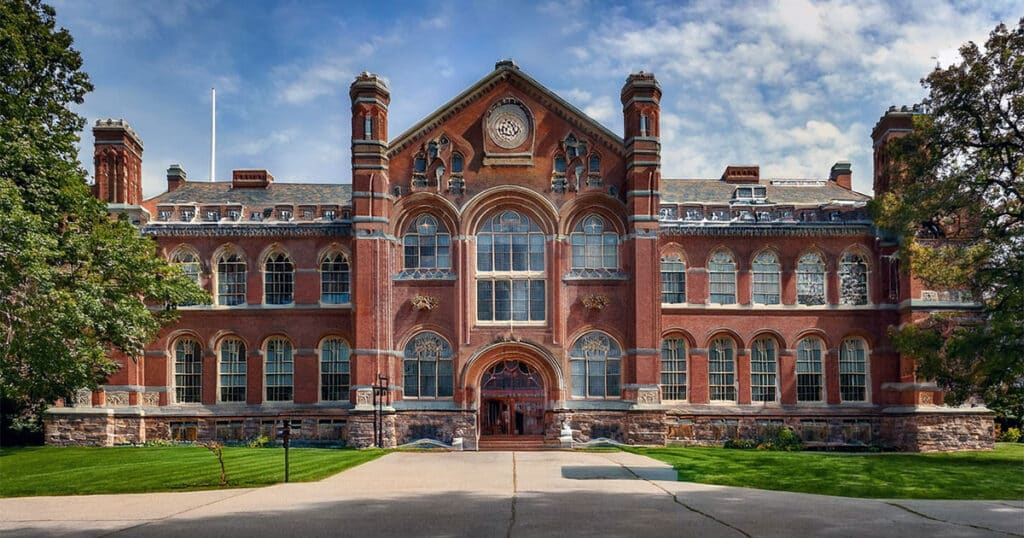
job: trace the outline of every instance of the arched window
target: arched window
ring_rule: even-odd
[[[339,338],[330,338],[323,341],[320,348],[320,373],[321,377],[320,384],[321,392],[320,397],[321,401],[344,401],[349,399],[350,379],[350,347],[346,341]]]
[[[554,159],[554,172],[560,174],[565,174],[566,170],[566,158],[562,155],[557,155]]]
[[[751,350],[751,401],[756,402],[774,402],[777,398],[777,353],[775,340],[770,338],[762,338],[754,341]]]
[[[277,253],[269,256],[266,260],[264,266],[265,303],[274,305],[291,304],[294,300],[294,265],[286,253]]]
[[[265,354],[266,401],[291,401],[293,397],[293,384],[294,364],[293,349],[291,343],[285,338],[275,338],[267,341],[266,345]]]
[[[862,402],[867,400],[868,374],[867,351],[865,341],[859,338],[848,338],[842,341],[839,352],[840,394],[841,401]]]
[[[202,365],[201,348],[197,341],[187,338],[183,338],[178,340],[175,346],[174,364],[175,378],[175,395],[177,403],[200,403],[202,396]]]
[[[663,400],[687,400],[687,348],[685,339],[677,337],[663,339],[661,350],[661,387]]]
[[[227,338],[221,341],[219,349],[220,391],[219,398],[221,402],[246,402],[247,371],[246,350],[244,343],[238,338]]]
[[[464,157],[459,153],[454,153],[452,156],[451,165],[453,174],[461,174],[463,171],[464,161]]]
[[[797,300],[800,305],[825,305],[825,266],[820,255],[813,253],[806,253],[799,258],[797,268]]]
[[[714,254],[709,261],[710,297],[710,304],[736,304],[736,265],[731,255],[723,251],[719,251]]]
[[[450,235],[444,227],[440,227],[436,218],[431,215],[420,215],[408,228],[403,238],[404,252],[404,266],[405,270],[430,269],[448,269],[451,265],[451,258],[450,254],[451,242]]]
[[[862,256],[852,253],[842,255],[839,268],[840,304],[857,305],[863,305],[868,303],[868,269],[866,261]]]
[[[425,155],[420,154],[415,157],[414,162],[414,173],[421,174],[426,173],[427,164],[427,160]]]
[[[218,304],[229,306],[246,304],[247,267],[243,257],[237,253],[227,252],[220,256],[217,263],[217,282]]]
[[[541,322],[545,320],[546,307],[545,290],[545,238],[537,224],[518,212],[509,210],[501,213],[487,220],[477,234],[477,320],[485,322],[517,321],[524,322]]]
[[[780,267],[778,259],[774,253],[769,251],[763,251],[754,258],[752,266],[753,277],[752,282],[752,302],[758,304],[780,304]]]
[[[676,255],[661,257],[661,302],[664,304],[682,304],[686,303],[686,267],[680,256]]]
[[[321,302],[328,304],[344,304],[350,302],[350,270],[347,258],[342,253],[329,253],[323,257],[320,263],[321,293]]]
[[[600,169],[601,161],[600,156],[596,154],[591,154],[589,161],[589,174],[596,175],[600,173]]]
[[[450,344],[438,334],[431,332],[417,334],[406,346],[404,352],[403,370],[404,384],[404,396],[409,397],[429,398],[438,397],[452,397],[454,384],[453,373],[453,353]]]
[[[578,222],[570,235],[570,241],[572,249],[572,266],[573,270],[602,269],[614,271],[618,269],[618,235],[605,221],[601,216],[591,215]]]
[[[708,356],[709,387],[710,401],[736,401],[735,366],[735,346],[733,340],[726,337],[714,339],[709,347]]]
[[[201,266],[198,257],[192,251],[185,249],[178,249],[172,257],[171,263],[178,265],[185,276],[189,278],[199,285]]]
[[[588,397],[599,398],[620,396],[620,366],[622,354],[619,344],[605,334],[594,331],[586,334],[577,339],[570,352],[572,384],[572,396],[577,397]]]
[[[823,347],[821,341],[816,338],[805,338],[798,343],[796,364],[797,398],[798,402],[819,402],[824,400],[823,365]]]

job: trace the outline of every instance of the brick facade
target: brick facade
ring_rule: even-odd
[[[914,378],[913,361],[892,351],[886,329],[938,308],[969,308],[957,298],[926,294],[898,265],[895,242],[878,233],[866,215],[867,196],[851,191],[849,164],[837,163],[823,179],[765,179],[756,166],[730,166],[720,179],[662,179],[659,124],[661,87],[651,73],[630,74],[622,90],[624,137],[611,133],[505,60],[486,77],[395,139],[387,138],[390,89],[381,77],[364,72],[352,83],[352,176],[349,184],[281,184],[263,170],[235,171],[232,183],[191,183],[179,165],[169,167],[167,193],[141,201],[141,139],[122,120],[97,123],[97,194],[116,211],[129,213],[166,256],[213,294],[213,305],[180,305],[181,319],[164,329],[140,357],[115,357],[123,367],[93,394],[86,392],[47,415],[48,443],[112,445],[173,438],[242,441],[273,433],[287,420],[300,440],[368,446],[374,443],[374,387],[383,383],[384,444],[392,446],[427,438],[472,449],[489,435],[538,435],[555,447],[564,423],[579,443],[602,437],[629,444],[718,444],[728,437],[755,437],[768,427],[791,427],[813,445],[878,444],[914,451],[991,447],[991,419],[985,412],[945,409],[936,386]],[[909,127],[914,111],[890,110],[873,133],[877,148]]]

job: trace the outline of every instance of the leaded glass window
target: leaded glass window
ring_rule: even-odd
[[[756,402],[774,402],[777,398],[777,356],[775,339],[763,338],[754,341],[751,350],[751,401]]]
[[[496,321],[542,322],[546,317],[545,254],[545,238],[539,227],[526,216],[514,211],[505,211],[486,221],[477,234],[477,320],[487,322]]]
[[[736,265],[732,257],[728,253],[720,251],[714,254],[709,261],[710,303],[715,304],[736,304]]]
[[[266,345],[265,358],[266,401],[291,401],[293,397],[293,384],[294,364],[293,349],[291,344],[288,340],[281,338],[276,338],[268,341]]]
[[[347,259],[342,253],[330,253],[321,260],[320,267],[321,289],[321,302],[328,304],[345,304],[350,302],[350,267]]]
[[[179,267],[184,275],[198,285],[200,283],[201,265],[196,254],[189,250],[183,249],[178,249],[172,257],[171,262]],[[188,303],[181,303],[180,306],[191,306],[196,304],[190,302]]]
[[[177,403],[200,403],[202,396],[202,365],[201,348],[195,340],[184,338],[178,340],[175,346],[175,394]]]
[[[404,392],[405,397],[432,398],[452,397],[454,384],[453,367],[453,352],[448,342],[436,333],[424,332],[414,337],[405,347],[403,364]]]
[[[287,254],[280,253],[270,255],[265,262],[264,268],[265,304],[281,305],[293,303],[294,279],[294,266]]]
[[[708,361],[710,401],[736,401],[735,369],[735,344],[730,338],[718,338],[713,340],[709,348]]]
[[[246,402],[247,371],[246,350],[244,343],[236,338],[228,338],[221,342],[219,352],[220,380],[220,392],[219,397],[221,402]]]
[[[596,154],[592,154],[589,159],[589,174],[599,174],[601,161],[600,156]]]
[[[822,402],[824,389],[823,382],[823,354],[821,341],[815,338],[806,338],[799,342],[797,348],[796,374],[797,388],[797,400],[801,402]]]
[[[799,258],[797,268],[797,300],[800,305],[825,305],[825,266],[820,255],[813,253],[807,253]]]
[[[752,266],[752,301],[757,304],[780,304],[780,267],[778,259],[774,253],[769,251],[763,251],[754,258]]]
[[[848,252],[842,256],[839,270],[840,304],[857,305],[863,305],[868,303],[868,265],[862,256]]]
[[[453,174],[459,174],[463,172],[463,168],[464,158],[460,153],[456,153],[452,155],[451,163]]]
[[[227,306],[242,305],[246,303],[247,266],[243,258],[238,253],[226,253],[220,256],[217,265],[217,282],[218,304]]]
[[[572,393],[573,397],[590,398],[620,397],[620,367],[622,354],[620,346],[615,340],[600,332],[590,332],[580,337],[571,348],[570,353],[572,384]]]
[[[427,269],[449,269],[451,264],[450,257],[451,240],[449,233],[444,227],[440,227],[436,218],[430,215],[421,215],[408,228],[403,238],[404,254],[404,266],[406,270]]]
[[[661,302],[664,304],[682,304],[686,303],[686,266],[679,256],[672,255],[661,258]]]
[[[685,340],[681,338],[668,338],[662,341],[661,354],[661,387],[663,400],[687,400],[687,348]]]
[[[320,401],[343,401],[349,399],[350,377],[350,348],[347,342],[338,338],[329,338],[322,342],[320,350]]]
[[[867,391],[868,375],[866,346],[863,340],[859,338],[848,338],[843,341],[839,351],[840,397],[842,401],[864,402],[867,398]]]
[[[603,218],[595,215],[591,215],[578,222],[570,236],[570,241],[572,249],[572,269],[597,269],[618,270],[618,235],[608,226]]]

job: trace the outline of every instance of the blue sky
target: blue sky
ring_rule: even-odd
[[[147,198],[164,191],[166,166],[180,162],[192,180],[206,180],[209,174],[210,87],[217,87],[217,179],[228,179],[235,168],[266,168],[280,181],[349,182],[349,83],[361,71],[377,72],[391,81],[390,136],[396,136],[491,71],[496,60],[512,57],[524,71],[618,134],[623,130],[618,94],[628,72],[654,71],[663,88],[662,113],[663,173],[664,177],[718,177],[728,164],[759,164],[763,177],[826,177],[834,161],[851,160],[856,191],[871,192],[871,127],[890,104],[911,104],[925,96],[918,80],[939,62],[945,66],[958,59],[957,48],[969,39],[982,44],[997,22],[1013,23],[1024,14],[1024,1],[935,1],[885,3],[862,0],[750,2],[610,2],[579,0],[552,2],[372,2],[152,0],[54,0],[59,24],[71,30],[96,89],[78,111],[90,121],[110,117],[127,119],[144,141],[144,190]],[[83,132],[82,164],[92,171],[92,135]]]

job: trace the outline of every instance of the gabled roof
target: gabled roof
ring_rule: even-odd
[[[773,181],[784,182],[779,180],[763,179],[755,183],[732,184],[718,179],[673,179],[663,178],[661,184],[661,202],[668,203],[710,205],[727,205],[733,197],[733,193],[737,187],[757,185],[766,187],[768,203],[805,206],[820,205],[838,202],[867,202],[871,197],[843,188],[831,181],[815,180],[803,180],[807,184],[819,183],[811,187],[807,185],[794,186],[773,184]],[[783,180],[788,183],[797,183],[801,180]]]
[[[319,184],[273,183],[267,188],[233,188],[232,182],[186,182],[172,192],[166,192],[146,201],[146,205],[173,205],[196,204],[240,205],[250,207],[272,207],[277,204],[312,205],[346,205],[351,201],[352,188],[351,184]]]
[[[539,102],[555,111],[559,116],[587,135],[603,143],[601,145],[621,155],[625,154],[624,142],[619,136],[523,72],[513,61],[499,61],[493,71],[397,137],[390,141],[388,155],[393,156],[431,131],[502,82],[507,81]]]

